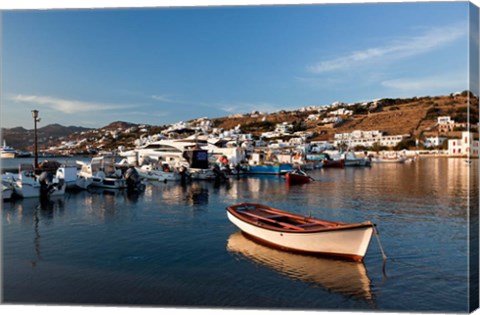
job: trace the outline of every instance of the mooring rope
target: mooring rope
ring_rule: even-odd
[[[384,280],[386,280],[388,277],[386,273],[386,265],[387,257],[383,249],[383,247],[380,241],[379,233],[378,232],[375,225],[373,224],[372,224],[374,232],[375,235],[380,249],[382,254],[383,260],[382,268],[382,272],[384,276]]]
[[[378,243],[382,254],[383,260],[386,261],[387,259],[387,257],[385,253],[381,243],[380,240],[379,234],[377,230],[375,225],[373,225],[374,231],[374,233],[376,237]]]

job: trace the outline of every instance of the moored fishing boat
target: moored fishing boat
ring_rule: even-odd
[[[343,154],[344,163],[345,167],[366,167],[371,166],[371,161],[369,157],[365,157],[361,158],[356,156],[354,152],[348,151]]]
[[[278,175],[286,173],[293,170],[293,166],[289,163],[284,163],[286,164],[274,164],[252,165],[248,165],[246,168],[246,173],[249,174],[259,174],[274,175]]]
[[[323,220],[294,214],[289,212],[273,208],[265,205],[249,203],[243,203],[227,207],[227,215],[230,221],[246,234],[259,241],[284,250],[308,254],[332,256],[360,262],[366,254],[370,240],[374,230],[374,224],[369,221],[361,223],[346,223]]]
[[[87,189],[91,185],[93,181],[91,177],[87,177],[78,175],[77,166],[73,165],[62,165],[56,170],[56,175],[59,179],[63,179],[66,185],[66,190]]]
[[[0,157],[5,159],[8,158],[15,158],[17,154],[17,153],[15,149],[9,146],[7,146],[5,141],[4,139],[3,145],[4,146],[0,147]]]
[[[395,153],[393,154],[384,154],[371,157],[371,162],[374,163],[404,163],[407,161],[407,157],[404,155],[400,155]]]
[[[287,183],[293,184],[297,183],[301,184],[304,183],[308,183],[312,181],[313,181],[312,177],[308,175],[308,174],[301,170],[295,170],[285,174],[285,176]]]
[[[10,173],[2,174],[2,181],[12,185],[14,194],[22,198],[28,198],[44,196],[55,196],[64,195],[66,186],[63,180],[54,175],[49,171],[43,171],[38,177],[35,173],[33,165],[27,164],[20,164],[18,175]]]
[[[85,163],[81,161],[77,161],[77,164],[81,165],[81,168],[78,174],[79,177],[90,183],[89,185],[93,187],[105,188],[114,189],[121,189],[127,187],[127,183],[120,169],[115,168],[114,161],[111,159],[106,159],[104,156],[92,158],[91,163]]]

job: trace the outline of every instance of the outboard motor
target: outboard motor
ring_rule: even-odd
[[[215,176],[215,181],[220,182],[226,181],[227,179],[226,175],[225,174],[216,163],[213,167],[213,172]]]
[[[185,184],[186,182],[189,178],[189,173],[186,167],[182,166],[178,170],[181,177],[181,184]]]
[[[40,196],[43,198],[48,197],[53,190],[55,189],[55,185],[53,182],[53,175],[51,172],[43,171],[38,178],[38,180],[40,184]]]
[[[126,170],[126,171],[124,175],[127,185],[127,189],[130,191],[143,191],[145,187],[145,186],[142,181],[141,178],[135,168],[131,167]]]

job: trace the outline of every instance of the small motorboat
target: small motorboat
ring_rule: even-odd
[[[375,226],[372,222],[368,221],[361,223],[346,223],[323,220],[291,213],[264,205],[251,203],[243,203],[227,207],[227,215],[230,221],[251,238],[265,244],[284,250],[305,254],[331,256],[361,262],[366,254]]]
[[[171,167],[167,164],[163,164],[159,165],[154,163],[143,165],[139,167],[134,167],[138,173],[140,177],[150,180],[163,181],[161,182],[174,181],[180,181],[181,177],[180,173]]]
[[[299,184],[308,183],[314,180],[313,179],[313,178],[303,171],[299,169],[292,171],[285,174],[285,176],[287,183],[292,184]]]

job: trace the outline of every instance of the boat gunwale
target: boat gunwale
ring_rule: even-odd
[[[369,221],[358,223],[347,223],[325,220],[299,215],[289,212],[264,205],[253,203],[244,203],[226,207],[228,212],[240,220],[244,222],[263,229],[285,233],[302,234],[309,234],[347,230],[374,227],[373,223]],[[267,209],[270,211],[292,218],[304,220],[308,222],[307,220],[313,221],[324,225],[317,228],[305,229],[292,229],[269,226],[265,224],[259,224],[258,220],[251,219],[236,210],[241,207],[249,207],[247,206],[263,209]],[[325,226],[326,223],[332,226]]]

